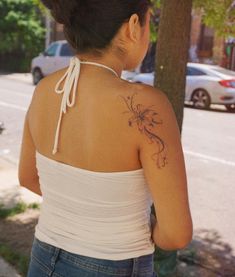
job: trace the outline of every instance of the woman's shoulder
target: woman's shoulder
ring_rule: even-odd
[[[46,76],[42,79],[40,81],[35,88],[35,92],[38,91],[44,91],[44,90],[46,87],[48,91],[48,88],[55,86],[56,82],[64,75],[68,67],[67,67],[56,71]]]
[[[48,98],[52,91],[55,91],[55,86],[59,79],[63,76],[67,69],[68,68],[63,68],[46,76],[42,79],[39,82],[36,86],[33,93],[32,102],[36,101],[37,102],[38,100],[44,98],[42,99]]]
[[[64,72],[67,70],[64,69],[57,71],[47,76],[46,76],[42,79],[40,81],[36,86],[34,90],[28,110],[29,117],[43,113],[49,109],[49,106],[53,107],[53,110],[59,103],[59,99],[53,96],[55,96],[55,86],[57,81],[58,83],[58,79],[62,77]]]
[[[154,108],[162,113],[167,109],[172,108],[172,107],[165,93],[163,92],[159,89],[149,85],[142,84],[136,83],[132,83],[125,81],[122,83],[123,89],[119,90],[121,91],[120,95],[124,103],[134,112],[138,112],[145,110],[149,107],[154,107]]]

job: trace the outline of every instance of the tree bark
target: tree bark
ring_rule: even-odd
[[[155,86],[161,90],[166,94],[172,105],[176,115],[180,130],[182,130],[185,91],[186,75],[186,66],[188,58],[188,54],[190,41],[191,21],[192,0],[164,0],[163,2],[160,20],[158,40],[157,43],[156,64],[155,77]]]
[[[166,94],[174,109],[178,123],[180,131],[182,131],[185,91],[186,79],[186,65],[188,60],[188,56],[190,40],[191,22],[192,0],[164,0],[163,3],[161,13],[157,46],[156,60],[155,79],[155,86],[161,90]],[[168,277],[177,275],[177,271],[176,267],[177,263],[176,259],[177,255],[177,251],[164,251],[156,247],[154,258],[155,260],[155,269],[159,277]]]

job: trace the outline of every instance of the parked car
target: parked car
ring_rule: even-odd
[[[121,76],[121,78],[127,81],[128,81],[132,82],[133,78],[138,74],[135,70],[131,71],[123,70]]]
[[[37,57],[36,57],[32,60],[31,67],[31,71],[33,79],[33,84],[35,85],[44,77],[60,69],[68,66],[71,56],[74,56],[75,54],[74,50],[72,49],[66,40],[60,40],[62,41],[58,41],[51,43],[47,49]],[[136,71],[123,71],[121,77],[129,81],[136,75]]]
[[[68,66],[69,64],[70,59],[75,53],[66,40],[62,40],[60,41],[56,41],[50,44],[48,48],[42,53],[37,57],[36,57],[32,60],[31,67],[31,71],[33,79],[33,84],[35,85],[44,77],[60,69]]]
[[[216,104],[225,105],[228,111],[235,111],[235,72],[230,70],[225,69],[221,67],[213,65],[208,65],[196,63],[187,63],[186,89],[185,98],[185,102],[190,102],[194,107],[207,109],[212,104]],[[132,80],[133,82],[142,83],[153,85],[154,81],[154,73],[142,73],[134,76]]]

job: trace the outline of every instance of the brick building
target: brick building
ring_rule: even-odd
[[[189,52],[190,60],[195,62],[212,63],[223,65],[224,61],[224,39],[219,37],[215,34],[214,30],[206,26],[202,22],[202,13],[198,10],[193,10],[192,15],[191,41],[190,48]]]

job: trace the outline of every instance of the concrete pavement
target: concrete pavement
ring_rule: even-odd
[[[21,201],[28,204],[37,202],[38,204],[42,201],[40,197],[24,188],[20,187],[18,182],[17,173],[17,167],[13,164],[6,160],[0,159],[0,204],[3,204],[7,208],[15,207],[14,206]],[[0,257],[0,277],[21,277],[16,271],[13,267]]]
[[[7,263],[0,257],[0,277],[21,277],[15,270],[14,268]]]
[[[0,162],[0,203],[4,205],[6,208],[10,208],[14,206],[21,201],[28,204],[36,202],[39,203],[42,201],[40,196],[37,195],[24,188],[19,186],[18,177],[17,167],[11,163],[5,160],[1,159]]]
[[[24,188],[20,187],[18,181],[17,165],[12,161],[1,159],[0,162],[0,203],[4,205],[7,208],[13,207],[16,204],[21,201],[29,204],[34,202],[40,203],[42,198],[38,196]],[[0,277],[21,277],[12,266],[0,257]],[[22,73],[14,73],[12,74],[8,74],[4,75],[7,79],[19,81],[29,84],[32,84],[32,77],[30,73],[20,74]]]

